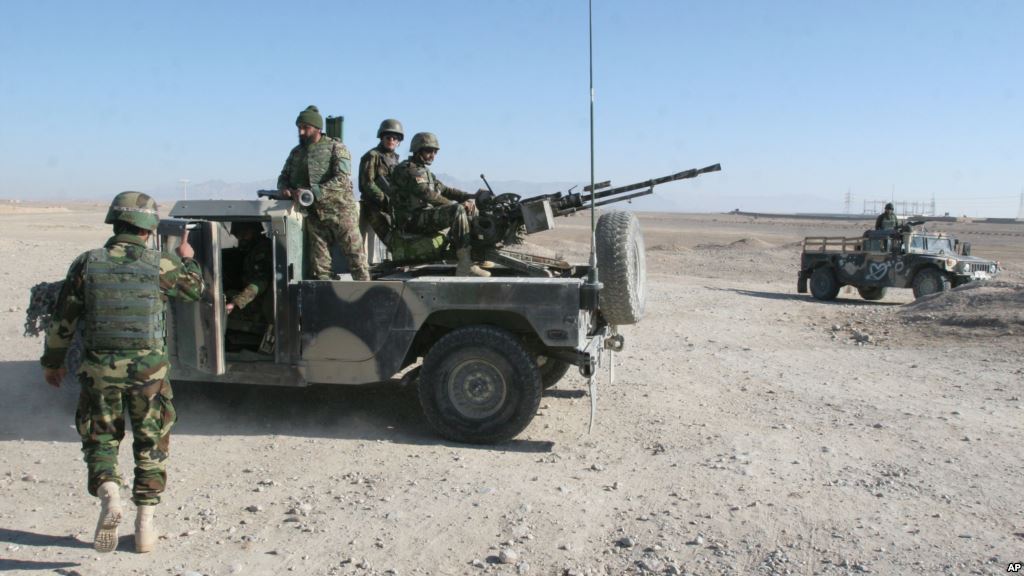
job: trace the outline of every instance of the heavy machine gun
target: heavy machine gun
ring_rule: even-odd
[[[525,198],[513,193],[494,194],[485,178],[481,176],[488,188],[479,193],[476,201],[479,213],[473,232],[474,244],[483,247],[492,247],[515,243],[516,238],[524,233],[531,234],[552,229],[555,217],[567,216],[590,207],[591,202],[598,207],[652,194],[656,185],[697,177],[703,174],[722,170],[719,163],[701,168],[694,168],[663,177],[612,188],[609,181],[597,183],[592,191],[588,185],[580,192],[558,192]]]

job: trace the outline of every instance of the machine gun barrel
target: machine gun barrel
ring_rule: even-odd
[[[590,200],[604,198],[644,188],[652,188],[656,185],[684,179],[694,178],[705,173],[720,171],[722,166],[718,163],[701,168],[696,168],[683,171],[675,174],[619,187],[612,188],[605,190],[582,196],[582,200],[589,204]]]

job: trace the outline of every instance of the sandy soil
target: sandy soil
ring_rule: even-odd
[[[0,571],[66,574],[614,574],[1004,574],[1009,563],[1024,561],[1024,368],[1024,226],[967,224],[945,226],[973,243],[975,254],[999,258],[1007,268],[1000,281],[914,303],[909,291],[897,290],[875,304],[846,291],[832,304],[795,293],[800,238],[814,234],[858,235],[859,224],[703,215],[644,215],[649,275],[648,316],[637,326],[625,329],[627,348],[618,358],[615,384],[601,387],[596,431],[586,434],[589,405],[581,376],[573,374],[548,393],[533,424],[515,441],[494,447],[471,447],[442,442],[431,433],[408,390],[319,387],[300,390],[175,384],[179,414],[170,463],[170,485],[157,519],[165,537],[154,554],[134,555],[131,535],[122,536],[118,552],[100,557],[90,547],[98,502],[84,493],[85,474],[73,425],[75,386],[54,390],[43,384],[37,362],[42,342],[20,337],[29,286],[60,277],[73,257],[107,238],[101,210],[80,208],[64,210],[0,210],[0,339],[0,375],[5,397],[0,409]],[[535,240],[570,255],[586,253],[586,218],[576,217]],[[123,447],[121,467],[131,470],[130,451]]]

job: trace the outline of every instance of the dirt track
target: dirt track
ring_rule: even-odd
[[[910,291],[895,291],[876,304],[844,292],[836,303],[824,304],[795,293],[799,238],[813,234],[858,235],[861,229],[851,224],[698,215],[648,215],[642,218],[648,251],[648,315],[641,324],[624,330],[628,347],[618,358],[615,385],[601,387],[595,434],[586,435],[588,403],[582,378],[574,374],[546,395],[532,425],[514,442],[494,447],[470,447],[441,442],[427,429],[413,393],[391,389],[316,388],[301,390],[175,384],[179,418],[170,461],[170,485],[157,520],[167,536],[152,555],[134,555],[130,536],[123,536],[119,552],[100,558],[90,547],[98,502],[84,494],[84,469],[72,423],[76,389],[52,390],[43,383],[37,361],[42,342],[20,337],[29,285],[61,276],[74,256],[108,237],[101,213],[93,209],[41,214],[0,213],[0,256],[5,264],[0,292],[0,378],[6,390],[0,414],[0,570],[69,574],[471,574],[608,574],[635,573],[743,574],[1006,574],[1007,563],[1024,561],[1024,392],[1022,300],[1024,249],[1019,226],[960,224],[946,227],[972,241],[975,253],[1003,261],[1005,284],[912,307]],[[574,218],[538,241],[572,256],[586,252],[586,219]],[[124,446],[120,463],[130,471],[130,451]],[[953,312],[979,321],[948,322]]]

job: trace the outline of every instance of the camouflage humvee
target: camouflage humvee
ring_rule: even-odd
[[[883,298],[888,287],[912,288],[915,298],[943,291],[968,282],[993,278],[999,271],[998,262],[970,256],[970,244],[961,242],[949,234],[929,232],[919,227],[924,221],[911,221],[896,230],[872,230],[857,238],[833,237],[807,237],[804,242],[798,281],[798,293],[807,293],[810,280],[810,291],[814,298],[821,300],[832,300],[837,296],[841,287],[847,285],[854,286],[865,300],[878,300]]]
[[[171,303],[166,314],[173,380],[300,386],[315,384],[361,385],[399,379],[410,384],[418,381],[419,399],[428,421],[441,435],[454,440],[485,443],[505,440],[523,431],[535,415],[543,389],[555,385],[573,364],[588,378],[597,370],[604,352],[620,351],[624,341],[609,318],[632,318],[613,321],[623,324],[639,320],[644,308],[643,244],[636,217],[626,211],[604,214],[606,233],[598,229],[598,244],[627,241],[629,245],[609,252],[629,255],[629,262],[598,261],[605,284],[598,306],[581,293],[589,266],[573,266],[569,275],[548,278],[524,277],[513,269],[497,267],[490,278],[454,277],[454,266],[441,263],[402,267],[374,266],[372,281],[304,280],[302,217],[287,200],[177,202],[158,230],[162,250],[174,250],[186,229],[203,272],[208,291],[198,304]],[[225,292],[238,284],[234,238],[227,233],[232,222],[260,222],[272,247],[273,279],[264,307],[268,316],[249,330],[233,330],[225,309]]]

